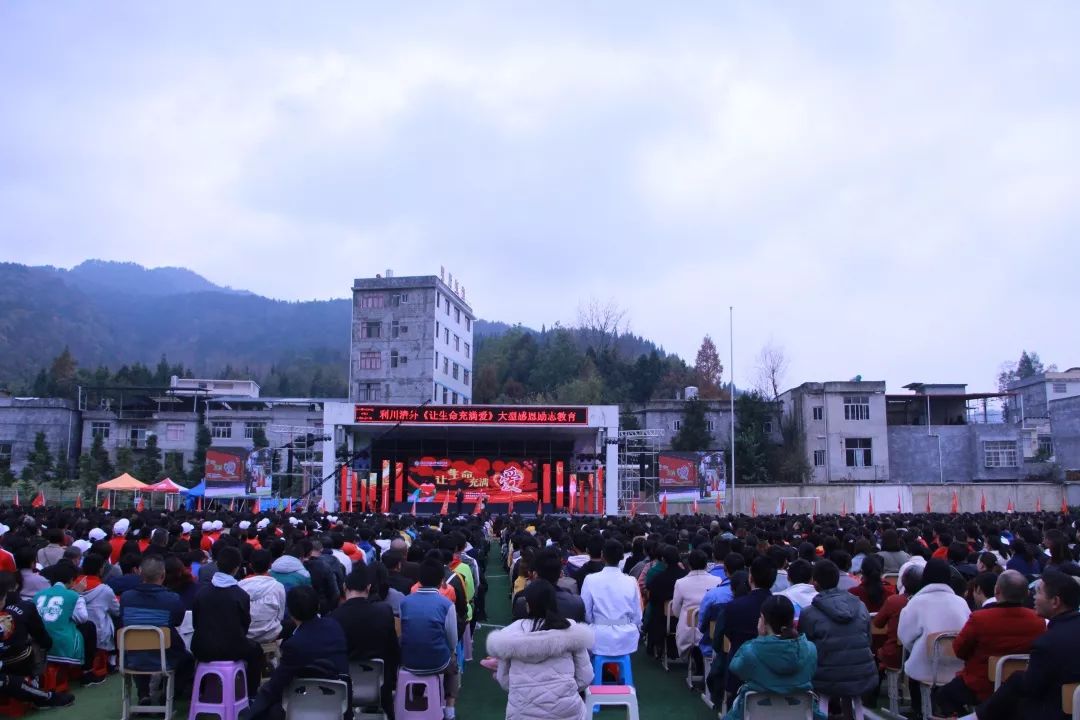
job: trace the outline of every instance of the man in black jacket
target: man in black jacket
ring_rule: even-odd
[[[390,550],[382,554],[382,561],[388,572],[388,581],[390,586],[405,595],[410,594],[412,588],[415,583],[412,579],[402,574],[401,569],[403,560],[403,556],[401,552],[396,550]],[[346,584],[346,593],[348,593],[348,581]]]
[[[393,713],[393,694],[400,657],[400,648],[395,626],[393,614],[388,604],[372,602],[369,597],[372,574],[371,569],[359,563],[346,579],[346,600],[329,617],[339,623],[344,631],[349,659],[382,659],[384,664],[384,676],[382,690],[382,707],[390,717]]]
[[[16,576],[12,573],[0,572],[0,629],[0,697],[12,697],[31,703],[40,708],[69,706],[74,703],[74,696],[66,693],[41,691],[33,680],[34,670],[33,643],[37,644],[41,650],[46,651],[52,647],[52,641],[33,603],[21,599],[16,589]]]
[[[251,622],[250,607],[250,597],[239,585],[235,576],[242,562],[241,552],[236,547],[225,547],[219,552],[217,561],[218,571],[214,575],[209,586],[200,590],[195,599],[193,609],[194,635],[192,639],[191,651],[197,661],[204,662],[241,660],[245,662],[249,699],[258,689],[264,667],[265,657],[260,645],[246,636]]]
[[[318,618],[319,599],[317,593],[310,586],[297,586],[288,591],[286,599],[288,614],[297,623],[297,630],[281,645],[281,661],[269,679],[259,690],[250,706],[240,714],[241,720],[258,720],[284,718],[281,703],[283,692],[296,677],[337,678],[348,673],[348,667],[345,636],[340,624],[330,617]]]
[[[322,546],[320,542],[307,539],[302,539],[300,543],[305,568],[309,573],[312,585],[319,597],[320,602],[319,613],[325,615],[332,611],[340,602],[341,591],[334,569],[322,555]],[[340,564],[332,556],[328,559],[340,568]]]
[[[1035,609],[1038,614],[1049,621],[1046,632],[1033,642],[1030,652],[1030,659],[1026,671],[1012,674],[969,718],[976,717],[980,720],[1042,720],[1067,718],[1061,707],[1061,687],[1066,684],[1080,682],[1080,655],[1076,652],[1080,644],[1080,587],[1074,578],[1059,571],[1051,570],[1043,573],[1036,589]]]

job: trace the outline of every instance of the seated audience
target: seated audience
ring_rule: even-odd
[[[719,584],[721,579],[708,573],[705,568],[709,558],[698,548],[689,553],[687,561],[689,573],[675,582],[674,592],[671,604],[671,614],[678,618],[676,629],[676,647],[680,657],[686,656],[690,649],[695,643],[696,627],[689,625],[687,621],[688,609],[699,608],[706,592]]]
[[[39,650],[47,652],[51,650],[52,640],[33,604],[20,597],[18,576],[10,572],[0,572],[0,626],[5,629],[0,635],[0,697],[12,698],[33,704],[36,708],[64,707],[74,704],[74,696],[68,693],[41,690],[36,679],[35,644]]]
[[[453,720],[455,713],[454,709],[458,688],[458,666],[455,653],[458,639],[458,624],[454,604],[439,592],[445,577],[445,568],[435,557],[427,556],[421,565],[420,587],[404,599],[401,606],[401,668],[417,675],[442,674],[445,702],[444,717],[448,720]]]
[[[251,553],[250,564],[251,574],[239,582],[239,587],[247,593],[250,599],[251,624],[248,629],[248,638],[260,644],[274,641],[280,637],[286,608],[286,591],[284,585],[269,574],[273,555],[267,550],[259,549]]]
[[[556,609],[560,616],[579,622],[585,622],[585,605],[582,597],[558,585],[558,580],[562,571],[562,564],[557,552],[551,549],[546,549],[534,555],[534,573],[536,578],[545,580],[555,586],[556,598]],[[528,612],[524,593],[520,593],[513,599],[512,608],[513,619],[522,619],[526,617]]]
[[[395,686],[400,655],[399,639],[396,634],[394,614],[388,604],[373,601],[370,596],[372,583],[373,566],[358,562],[346,580],[346,600],[329,617],[338,622],[344,631],[348,659],[381,659],[384,663],[384,678],[382,690],[382,703],[384,711],[390,715],[393,711],[393,693]]]

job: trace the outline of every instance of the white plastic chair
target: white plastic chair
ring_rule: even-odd
[[[354,709],[363,710],[359,717],[370,718],[384,716],[381,703],[382,697],[382,689],[385,672],[383,659],[350,660],[349,669],[352,686],[351,704]]]
[[[302,678],[293,681],[283,695],[282,701],[286,714],[287,720],[325,720],[329,718],[340,718],[348,711],[349,693],[348,683],[342,680]]]
[[[744,704],[743,715],[743,720],[813,720],[815,701],[814,695],[808,692],[785,695],[750,691],[745,694],[743,700]]]

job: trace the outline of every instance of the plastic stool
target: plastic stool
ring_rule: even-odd
[[[23,701],[10,697],[0,697],[0,717],[9,718],[17,718],[22,717],[28,713],[33,707],[32,703]]]
[[[40,687],[44,692],[52,691],[65,693],[69,691],[69,679],[71,670],[78,666],[50,662],[47,663]]]
[[[634,687],[625,685],[593,685],[586,690],[585,701],[587,707],[591,705],[595,711],[602,706],[620,706],[626,708],[628,720],[639,720],[638,707],[636,699],[636,692]]]
[[[613,656],[597,655],[593,657],[594,685],[604,685],[602,669],[606,666],[615,665],[618,671],[616,680],[612,683],[607,684],[634,686],[630,657],[629,655]]]
[[[394,701],[396,720],[443,720],[443,691],[442,674],[417,676],[403,669],[399,669]]]
[[[473,658],[473,640],[471,626],[472,625],[467,623],[463,634],[464,636],[463,640],[464,650],[464,662],[470,662]]]
[[[216,715],[224,720],[236,720],[240,711],[248,707],[249,701],[247,694],[246,667],[242,661],[217,661],[219,662],[197,663],[189,715],[189,720],[196,720],[198,715],[204,713]],[[221,688],[216,694],[221,698],[217,701],[205,698],[204,678],[216,677]]]

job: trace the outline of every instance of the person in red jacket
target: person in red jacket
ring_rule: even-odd
[[[972,613],[953,643],[953,648],[957,657],[965,661],[964,667],[953,680],[936,690],[933,697],[943,715],[951,716],[984,701],[993,694],[993,684],[989,678],[988,661],[990,657],[1012,654],[1027,654],[1036,639],[1045,632],[1046,624],[1034,611],[1021,605],[1027,598],[1028,587],[1026,578],[1016,570],[1006,570],[998,577],[994,591],[996,602]]]

